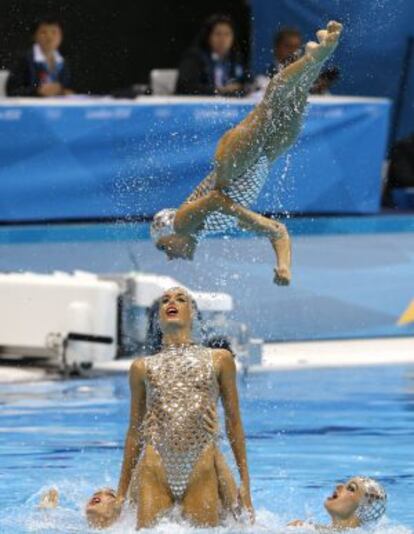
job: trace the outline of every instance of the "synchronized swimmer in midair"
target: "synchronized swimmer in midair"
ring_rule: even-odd
[[[151,227],[151,233],[157,248],[164,251],[169,258],[193,259],[198,242],[203,235],[225,231],[236,226],[269,239],[277,257],[274,280],[278,285],[289,285],[291,278],[291,244],[287,228],[281,223],[258,214],[248,209],[256,200],[266,181],[272,163],[295,142],[300,131],[309,90],[319,75],[324,64],[334,52],[342,31],[342,24],[331,20],[325,29],[319,30],[316,34],[318,42],[308,42],[303,56],[277,74],[270,82],[262,100],[249,115],[220,139],[216,152],[213,170],[178,209],[164,209],[155,215]]]

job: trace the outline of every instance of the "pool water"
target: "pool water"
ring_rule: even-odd
[[[254,374],[240,380],[239,389],[247,439],[253,497],[257,513],[257,524],[250,528],[229,524],[214,531],[221,532],[245,532],[286,533],[285,522],[291,519],[308,517],[321,522],[328,521],[321,502],[330,494],[335,483],[355,474],[366,474],[379,478],[389,491],[388,515],[374,531],[379,533],[406,534],[414,532],[414,459],[413,450],[414,428],[414,367],[407,366],[298,371]],[[103,485],[116,487],[129,408],[129,395],[126,375],[85,380],[45,382],[2,386],[0,396],[0,532],[17,534],[31,532],[50,534],[61,532],[86,533],[88,529],[82,514],[83,503],[93,490]],[[53,511],[39,511],[36,506],[40,492],[51,486],[59,487],[62,505]],[[154,532],[195,532],[191,527],[165,521]],[[133,514],[126,514],[121,523],[109,532],[134,532]],[[229,448],[223,442],[223,448],[228,454]]]

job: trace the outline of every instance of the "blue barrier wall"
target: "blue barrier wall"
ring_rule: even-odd
[[[58,101],[51,103],[16,105],[7,101],[0,105],[0,221],[33,221],[113,218],[135,216],[151,216],[161,208],[179,206],[199,182],[211,171],[215,148],[221,135],[244,118],[254,105],[252,101],[181,100],[157,104],[155,100],[147,99],[138,103],[124,102],[71,102],[65,105]],[[320,99],[311,103],[300,139],[286,157],[276,162],[255,207],[260,212],[349,213],[372,213],[378,211],[380,198],[381,168],[385,150],[390,105],[388,100],[368,99]]]
[[[256,72],[262,72],[271,61],[272,38],[275,30],[283,26],[297,26],[303,33],[306,40],[314,40],[314,32],[332,19],[341,20],[345,26],[345,32],[340,46],[336,52],[334,62],[341,70],[341,79],[334,89],[337,94],[384,96],[395,99],[397,95],[400,76],[408,37],[414,35],[414,2],[409,0],[251,0],[253,18],[253,66]],[[414,58],[412,58],[411,71],[402,114],[402,119],[398,133],[400,137],[414,132]]]

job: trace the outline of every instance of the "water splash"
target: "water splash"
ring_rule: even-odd
[[[65,533],[76,534],[91,534],[97,531],[88,527],[82,511],[85,500],[79,496],[84,493],[84,487],[73,487],[69,490],[68,484],[64,484],[67,490],[73,492],[66,496],[72,499],[72,503],[66,502],[56,510],[38,510],[36,507],[41,491],[38,492],[23,505],[9,509],[0,520],[0,532],[51,534]],[[287,518],[264,509],[257,510],[256,522],[253,526],[238,523],[233,519],[226,520],[222,526],[206,530],[192,526],[187,522],[180,519],[178,510],[174,510],[167,518],[162,519],[156,527],[146,530],[152,534],[214,534],[287,534]],[[355,534],[413,534],[412,530],[401,525],[393,523],[385,519],[377,527],[354,529]],[[135,534],[135,511],[127,510],[113,527],[104,530],[110,534]],[[309,525],[304,527],[288,529],[291,534],[308,534],[317,530]]]

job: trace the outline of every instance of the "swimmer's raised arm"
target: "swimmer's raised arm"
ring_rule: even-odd
[[[290,271],[291,267],[291,241],[286,226],[279,222],[260,215],[249,209],[233,201],[228,197],[219,191],[214,190],[203,197],[195,200],[184,203],[177,211],[174,224],[177,233],[195,233],[200,227],[208,214],[216,211],[237,218],[239,227],[252,232],[257,235],[267,237],[270,241],[277,257],[277,266],[275,270],[275,282],[280,285],[289,285],[291,277]]]
[[[240,414],[238,395],[236,381],[236,369],[233,357],[229,351],[225,350],[215,350],[215,365],[218,371],[218,378],[220,389],[220,394],[224,409],[225,417],[226,432],[234,455],[239,472],[240,478],[240,486],[239,493],[241,505],[246,509],[252,522],[254,521],[254,511],[251,499],[250,490],[250,483],[247,460],[244,432]]]
[[[145,365],[143,359],[138,359],[133,362],[130,369],[129,376],[130,390],[131,396],[129,425],[125,441],[123,462],[118,486],[117,497],[118,504],[122,505],[125,500],[131,480],[133,470],[139,456],[141,443],[139,434],[145,411],[146,401],[145,386],[144,382],[145,374]]]

